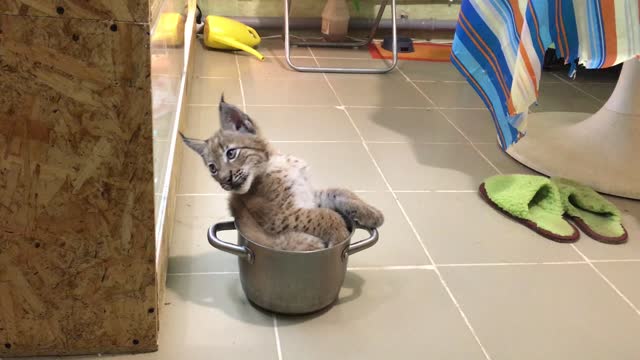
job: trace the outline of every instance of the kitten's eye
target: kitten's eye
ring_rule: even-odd
[[[215,165],[216,164],[211,163],[208,165],[209,171],[210,169],[211,174],[216,175],[217,173],[217,169]]]
[[[238,149],[230,149],[226,151],[226,156],[228,160],[233,160],[236,158],[237,158],[239,152]]]

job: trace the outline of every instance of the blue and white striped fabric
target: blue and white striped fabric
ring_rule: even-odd
[[[480,96],[492,114],[498,134],[500,144],[504,150],[519,140],[526,132],[526,119],[529,106],[537,100],[545,50],[554,46],[560,57],[564,58],[566,64],[572,64],[569,76],[574,77],[576,62],[588,68],[602,68],[612,66],[632,58],[640,53],[640,41],[639,0],[463,0],[452,48],[451,61],[464,76]]]

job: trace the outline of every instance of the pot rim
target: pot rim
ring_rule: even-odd
[[[262,245],[252,240],[243,233],[240,229],[238,221],[234,217],[233,221],[235,225],[236,230],[239,235],[254,246],[258,247],[266,251],[289,254],[311,254],[331,251],[340,246],[346,244],[348,245],[355,232],[357,229],[353,220],[343,215],[343,219],[347,222],[347,226],[351,229],[349,236],[343,241],[333,246],[327,248],[314,250],[300,251],[284,250],[276,249]]]

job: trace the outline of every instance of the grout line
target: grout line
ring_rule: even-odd
[[[278,360],[283,360],[282,354],[282,350],[281,345],[278,328],[277,319],[275,314],[272,314],[273,323],[273,327],[276,345]],[[247,108],[246,100],[244,90],[239,62],[237,53],[235,56],[235,60],[238,74],[238,78],[240,85],[240,90],[242,98],[243,111],[246,112]]]
[[[433,107],[415,106],[388,107],[376,105],[345,105],[342,107],[346,108],[361,109],[397,109],[418,110],[429,110],[433,109]]]
[[[283,360],[281,343],[280,339],[278,327],[277,316],[276,314],[272,314],[274,333],[278,358],[278,360]]]
[[[398,266],[391,266],[357,267],[348,267],[347,271],[382,271],[405,270],[434,270],[434,265],[400,265]]]
[[[440,142],[418,141],[414,142],[406,141],[373,141],[365,140],[366,143],[371,144],[416,144],[437,145],[469,145],[465,142]]]
[[[407,110],[480,110],[487,111],[487,108],[469,107],[455,107],[419,106],[387,106],[365,105],[344,105],[340,108],[365,109],[384,109]],[[335,105],[308,105],[286,104],[246,104],[247,107],[273,107],[296,108],[339,108]],[[191,103],[186,106],[203,107],[217,107],[217,104]],[[166,105],[172,105],[171,103]]]
[[[409,80],[418,83],[458,83],[462,83],[466,84],[468,82],[465,80]]]
[[[371,141],[365,140],[366,143],[371,144],[413,144],[436,145],[464,145],[466,146],[470,144],[464,142],[436,142],[420,141],[416,142],[400,141]],[[358,144],[362,142],[361,140],[274,140],[270,143],[356,143]]]
[[[270,143],[360,143],[360,141],[348,140],[277,140],[273,141],[270,141]]]
[[[477,190],[436,190],[432,192],[439,193],[477,193]]]
[[[242,100],[243,111],[246,112],[246,102],[243,84],[241,76],[241,71],[239,62],[237,54],[234,54],[235,61],[238,75],[238,79],[239,83],[241,96]]]
[[[486,111],[488,112],[487,108],[475,107],[440,107],[436,106],[431,109],[446,110],[481,110]]]
[[[395,194],[402,193],[432,193],[436,191],[431,190],[390,190],[392,191],[388,190],[387,191]]]
[[[434,265],[397,265],[395,266],[376,266],[354,267],[348,267],[347,270],[350,271],[386,271],[409,270],[434,270]],[[238,275],[240,271],[214,271],[212,272],[204,272],[182,273],[178,272],[174,273],[168,273],[167,276],[189,276],[212,275]]]
[[[436,107],[436,110],[461,134],[476,151],[498,174],[501,174],[501,171],[480,151],[466,134],[452,121],[449,118],[442,110],[442,108]],[[432,104],[437,105],[429,97],[426,93],[425,93],[417,86],[415,82],[410,79],[400,68],[396,69],[404,76],[406,80],[412,84],[416,90],[426,98]]]
[[[187,104],[187,106],[194,107],[216,107],[219,105],[215,104],[211,104],[197,103],[189,103],[191,104]]]
[[[197,79],[218,79],[222,80],[223,79],[229,80],[233,80],[237,79],[235,77],[219,76],[206,76],[194,75],[194,78]],[[237,57],[236,60],[237,62]]]
[[[589,93],[579,87],[575,85],[571,82],[554,73],[552,75],[557,78],[562,82],[572,87],[582,93],[590,97],[598,102],[598,103],[603,104],[606,102]]]
[[[375,266],[349,267],[346,269],[349,271],[388,271],[411,270],[436,270],[436,267],[498,267],[537,266],[560,265],[588,265],[592,263],[630,262],[640,262],[640,259],[623,259],[619,260],[600,260],[590,261],[586,260],[574,261],[528,262],[485,263],[449,263],[425,265],[397,265]],[[167,276],[188,276],[211,275],[238,275],[239,271],[214,271],[210,272],[176,273],[168,273]],[[609,285],[611,285],[609,281],[605,279]]]
[[[337,100],[346,114],[355,130],[361,139],[364,147],[370,158],[384,182],[390,192],[392,193],[395,200],[421,246],[430,263],[433,264],[433,268],[439,279],[467,326],[485,356],[486,360],[491,360],[491,358],[481,342],[475,330],[472,326],[463,310],[446,283],[438,268],[416,229],[392,188],[370,150],[362,134],[350,115],[348,111],[343,105],[342,101],[333,87],[326,74],[322,73],[328,85],[333,92]],[[315,57],[311,48],[308,49],[314,58],[315,62],[319,65],[319,63]],[[418,88],[413,82],[414,87]],[[404,73],[400,72],[406,77]],[[424,96],[429,100],[428,97]]]
[[[331,144],[335,143],[340,144],[360,144],[362,140],[271,140],[270,143],[279,144],[277,143],[308,144]],[[374,141],[365,140],[366,143],[371,144],[409,144],[432,145],[462,145],[467,146],[470,145],[466,142],[441,142],[419,141],[413,141],[415,142],[407,141]],[[495,143],[477,142],[473,144],[480,145],[494,145]],[[153,141],[160,142],[167,141],[169,140],[157,139]]]
[[[635,311],[637,315],[640,315],[640,309],[637,308],[619,289],[601,272],[597,268],[588,257],[581,252],[575,245],[576,244],[571,244],[572,248],[580,255],[593,270],[609,285],[622,299],[625,302]]]
[[[478,190],[387,190],[377,190],[357,189],[352,191],[356,193],[394,193],[398,194],[405,193],[476,193]],[[229,193],[179,193],[175,195],[179,197],[200,196],[227,196]],[[636,260],[632,259],[627,260],[621,259],[619,260],[605,260],[593,261],[596,262],[602,262],[625,261],[640,261],[640,259]]]
[[[198,196],[226,196],[229,194],[225,193],[179,193],[181,194],[176,194],[177,197]]]
[[[473,267],[496,266],[519,266],[542,265],[565,265],[586,264],[589,262],[585,261],[559,261],[557,262],[524,262],[502,263],[479,263],[453,264],[455,263],[447,264],[437,264],[438,267]]]
[[[308,105],[290,104],[248,104],[248,106],[255,107],[279,107],[300,108],[334,108],[337,106],[333,105],[322,105],[312,104]]]
[[[335,108],[335,105],[306,105],[286,104],[248,104],[245,106],[252,107],[269,107],[302,108]],[[213,107],[217,107],[217,104],[188,104],[188,106],[200,106],[204,107],[206,106]]]
[[[604,259],[602,260],[588,260],[592,263],[610,263],[629,262],[640,262],[640,259]]]
[[[228,195],[227,191],[222,193],[180,193],[175,195],[181,197],[198,196],[226,196]],[[352,190],[353,192],[358,193],[391,193],[391,191],[385,190]],[[427,191],[414,191],[417,192],[429,192]],[[462,192],[466,192],[468,191],[464,191]]]
[[[396,193],[475,193],[478,191],[476,190],[394,190],[391,192]]]
[[[278,353],[278,360],[282,360],[282,346],[280,343],[280,333],[278,330],[278,318],[275,314],[271,314],[271,316],[273,320],[273,334],[275,335],[276,339],[276,350]]]

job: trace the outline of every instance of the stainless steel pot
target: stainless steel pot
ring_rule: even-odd
[[[346,242],[330,248],[304,252],[283,251],[265,247],[250,240],[238,230],[238,245],[223,241],[218,238],[218,232],[237,229],[235,221],[216,223],[208,231],[208,242],[215,248],[238,256],[241,284],[247,298],[257,306],[273,312],[287,314],[303,314],[318,311],[331,305],[337,298],[344,280],[349,256],[373,246],[378,240],[378,233],[376,229],[363,229],[369,232],[369,238],[351,244],[351,239],[357,227],[350,223],[351,233]]]

